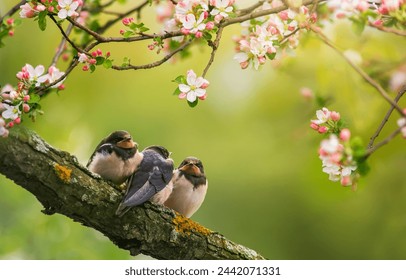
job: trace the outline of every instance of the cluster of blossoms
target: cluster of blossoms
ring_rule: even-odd
[[[35,118],[36,113],[40,107],[38,103],[40,99],[39,95],[35,93],[35,90],[42,86],[48,86],[51,88],[55,88],[60,90],[64,88],[63,81],[59,79],[65,74],[52,65],[45,74],[45,67],[41,65],[34,67],[27,63],[17,74],[16,76],[18,80],[17,86],[7,85],[1,88],[0,99],[0,111],[1,115],[0,120],[0,136],[6,137],[8,134],[8,128],[11,128],[15,125],[21,123],[21,118],[23,113],[30,113],[32,118]]]
[[[158,21],[164,25],[164,32],[180,32],[185,36],[179,36],[171,39],[166,42],[155,42],[147,47],[152,50],[156,47],[162,48],[167,51],[170,51],[186,40],[186,36],[191,36],[195,38],[211,38],[211,34],[217,30],[216,24],[223,20],[233,16],[234,11],[234,7],[233,7],[235,0],[179,0],[175,5],[170,1],[166,1],[157,5],[156,12]]]
[[[201,100],[205,100],[207,96],[206,89],[209,85],[209,81],[208,81],[202,77],[197,77],[196,73],[192,70],[188,70],[186,76],[180,76],[173,80],[179,84],[174,93],[181,99],[186,99],[191,107],[193,107],[197,105],[199,99]]]
[[[250,65],[257,70],[259,66],[265,63],[267,59],[274,59],[278,49],[284,49],[286,46],[292,49],[297,47],[300,34],[298,30],[306,28],[312,23],[316,22],[317,17],[315,13],[310,13],[306,6],[301,6],[297,12],[290,9],[284,10],[277,14],[273,14],[259,18],[244,22],[241,24],[243,28],[241,37],[235,38],[237,45],[236,49],[237,53],[234,57],[240,64],[241,68],[245,69]],[[276,7],[283,4],[278,1],[272,1],[272,4],[265,2],[261,8],[265,10]]]
[[[112,55],[108,51],[104,56],[103,53],[100,49],[96,49],[98,50],[92,52],[90,57],[84,53],[78,53],[78,61],[81,63],[85,64],[82,68],[83,71],[87,71],[90,69],[91,72],[94,72],[96,69],[96,65],[102,65],[106,68],[111,68],[112,66],[112,60],[108,58]]]
[[[366,22],[369,22],[376,26],[403,26],[403,29],[406,21],[406,0],[382,0],[378,1],[356,0],[332,0],[327,2],[327,6],[331,14],[336,18],[351,18],[355,23],[360,24],[362,28]]]
[[[77,11],[80,6],[83,6],[83,0],[40,0],[42,1],[33,0],[19,7],[21,10],[19,14],[21,18],[32,18],[38,16],[41,12],[45,12],[54,13],[61,19],[65,19],[68,17],[76,17],[80,15]]]
[[[355,178],[357,178],[357,173],[353,171],[357,170],[357,162],[354,160],[353,155],[354,151],[350,143],[351,134],[349,129],[345,128],[341,128],[342,125],[340,121],[340,114],[334,111],[331,111],[326,108],[322,108],[316,112],[317,119],[311,121],[311,128],[323,134],[329,134],[328,138],[321,141],[319,152],[319,157],[322,161],[323,172],[327,173],[329,175],[329,179],[333,181],[340,181],[343,186],[348,186],[352,185],[355,186]]]
[[[4,44],[2,43],[2,39],[5,37],[9,36],[10,37],[14,36],[14,28],[22,23],[20,19],[6,18],[1,22],[0,23],[0,46],[1,48]]]

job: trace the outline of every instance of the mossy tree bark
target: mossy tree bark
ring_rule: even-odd
[[[114,186],[91,173],[86,168],[79,164],[76,158],[68,153],[53,148],[34,132],[24,128],[20,127],[11,129],[9,137],[0,139],[0,172],[20,186],[32,193],[43,205],[45,214],[59,213],[85,225],[101,232],[120,248],[127,250],[133,255],[140,253],[146,254],[158,259],[264,259],[257,252],[228,240],[223,236],[208,229],[168,208],[153,204],[148,202],[141,206],[134,208],[121,218],[114,215],[115,211],[121,199],[121,193]]]

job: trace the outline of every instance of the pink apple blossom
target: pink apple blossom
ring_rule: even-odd
[[[178,88],[181,92],[180,96],[178,97],[182,99],[186,98],[191,103],[195,102],[197,98],[201,99],[205,97],[206,93],[206,89],[209,84],[207,80],[202,77],[197,77],[197,76],[193,70],[189,70],[187,73],[186,80],[187,84],[179,84]]]
[[[58,16],[61,19],[66,19],[67,17],[71,17],[78,16],[78,14],[76,11],[79,5],[79,3],[78,1],[68,0],[58,0],[59,9]]]
[[[36,12],[29,3],[25,3],[25,4],[20,6],[21,11],[20,12],[19,14],[21,18],[31,18],[35,16],[36,14]]]

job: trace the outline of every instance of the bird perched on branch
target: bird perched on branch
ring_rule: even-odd
[[[176,211],[189,218],[197,211],[203,202],[207,191],[208,185],[202,162],[198,159],[194,157],[187,157],[179,166],[175,172],[172,180],[173,186],[173,190],[169,198],[165,201],[164,205],[175,210]]]
[[[128,180],[126,193],[116,212],[116,215],[122,216],[132,207],[140,205],[148,200],[162,205],[172,191],[172,179],[174,167],[173,160],[169,158],[170,154],[167,149],[161,146],[151,146],[146,148],[141,152],[142,160],[139,166],[132,176]]]
[[[128,132],[120,130],[121,131],[114,131],[100,142],[91,156],[87,165],[88,169],[93,172],[100,175],[103,178],[111,181],[117,184],[121,184],[125,182],[129,176],[134,173],[142,160],[142,156],[138,150],[138,144],[132,140],[131,136]]]

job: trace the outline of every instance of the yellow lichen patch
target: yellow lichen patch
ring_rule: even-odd
[[[188,235],[189,235],[193,232],[198,233],[205,235],[209,235],[212,231],[200,225],[192,220],[181,215],[176,215],[174,219],[171,221],[175,224],[175,228],[177,232],[184,233]]]
[[[67,184],[70,183],[71,179],[71,176],[72,170],[65,166],[61,165],[57,163],[54,165],[54,169],[56,174],[61,181]]]

